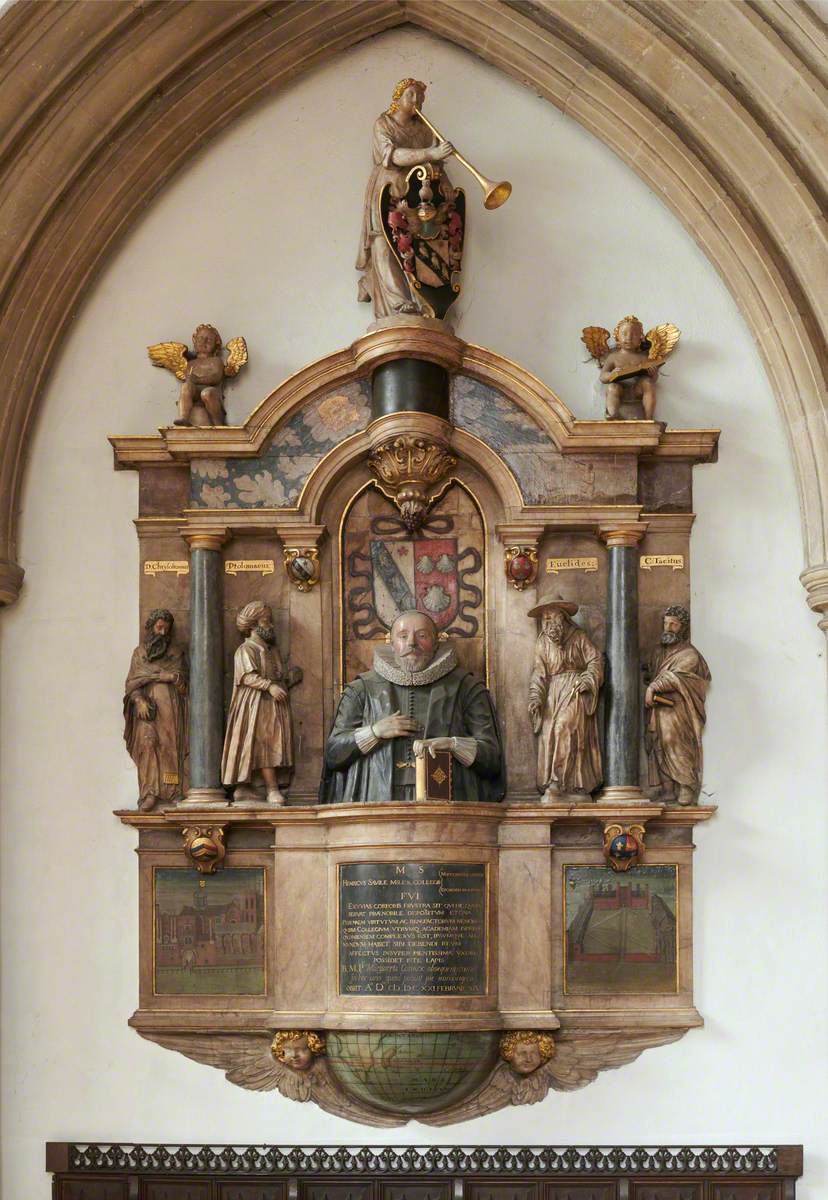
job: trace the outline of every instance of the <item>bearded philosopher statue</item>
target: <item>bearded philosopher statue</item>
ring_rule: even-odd
[[[650,681],[645,694],[645,705],[649,712],[645,741],[648,753],[649,781],[653,788],[651,797],[685,806],[697,803],[702,781],[702,738],[706,717],[706,695],[712,677],[705,659],[689,641],[690,615],[684,607],[675,604],[664,611],[661,642],[650,665]]]
[[[176,803],[187,792],[186,767],[188,724],[187,704],[188,666],[185,650],[172,645],[173,614],[164,608],[151,611],[145,622],[145,640],[133,653],[125,686],[124,707],[125,726],[124,735],[127,748],[137,767],[139,787],[139,810],[149,812],[157,803]]]
[[[537,640],[529,690],[528,708],[534,733],[538,736],[537,786],[545,803],[575,795],[585,799],[601,784],[602,768],[597,723],[597,706],[604,675],[603,656],[586,634],[571,621],[579,606],[563,601],[538,605],[527,615],[541,618],[542,626]]]
[[[320,803],[370,803],[414,801],[417,754],[449,750],[453,759],[453,800],[471,802],[502,800],[506,789],[503,750],[492,699],[484,684],[459,665],[452,644],[439,646],[437,630],[428,614],[408,610],[397,617],[390,630],[390,645],[375,648],[373,669],[361,674],[344,689],[326,746],[323,776],[320,787]]]

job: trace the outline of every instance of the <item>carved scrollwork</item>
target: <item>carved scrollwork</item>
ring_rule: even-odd
[[[301,592],[307,592],[317,585],[321,576],[321,568],[318,548],[314,546],[306,547],[293,547],[285,546],[283,550],[284,565],[289,581]]]

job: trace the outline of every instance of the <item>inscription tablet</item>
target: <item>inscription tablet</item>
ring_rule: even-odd
[[[338,881],[339,993],[347,995],[454,996],[487,994],[488,970],[487,912],[487,863],[373,862],[340,864]]]

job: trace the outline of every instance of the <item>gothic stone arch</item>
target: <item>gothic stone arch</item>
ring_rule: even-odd
[[[17,559],[17,510],[31,429],[61,340],[100,265],[149,200],[169,180],[188,155],[262,97],[341,50],[386,29],[408,22],[453,41],[527,84],[612,147],[670,206],[723,276],[754,334],[786,424],[798,479],[808,600],[828,629],[828,423],[825,419],[828,307],[825,201],[825,26],[810,9],[796,0],[730,1],[692,6],[677,0],[605,0],[600,7],[572,0],[242,0],[127,5],[110,0],[95,5],[49,1],[11,6],[0,19],[5,67],[0,92],[0,307],[4,330],[0,353],[4,393],[0,422],[0,603],[14,602],[24,577]]]

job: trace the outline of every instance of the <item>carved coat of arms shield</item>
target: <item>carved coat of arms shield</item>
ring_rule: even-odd
[[[381,226],[389,245],[405,274],[412,296],[427,315],[442,319],[459,293],[465,217],[465,196],[462,189],[454,189],[440,169],[428,163],[411,169],[406,179],[408,190],[402,198],[395,199],[391,184],[386,185],[379,198]]]
[[[375,609],[384,626],[389,627],[400,612],[416,608],[429,614],[439,630],[447,629],[457,616],[459,603],[458,558],[457,540],[449,538],[431,538],[402,541],[390,539],[372,538],[370,544],[372,575],[372,590]]]

